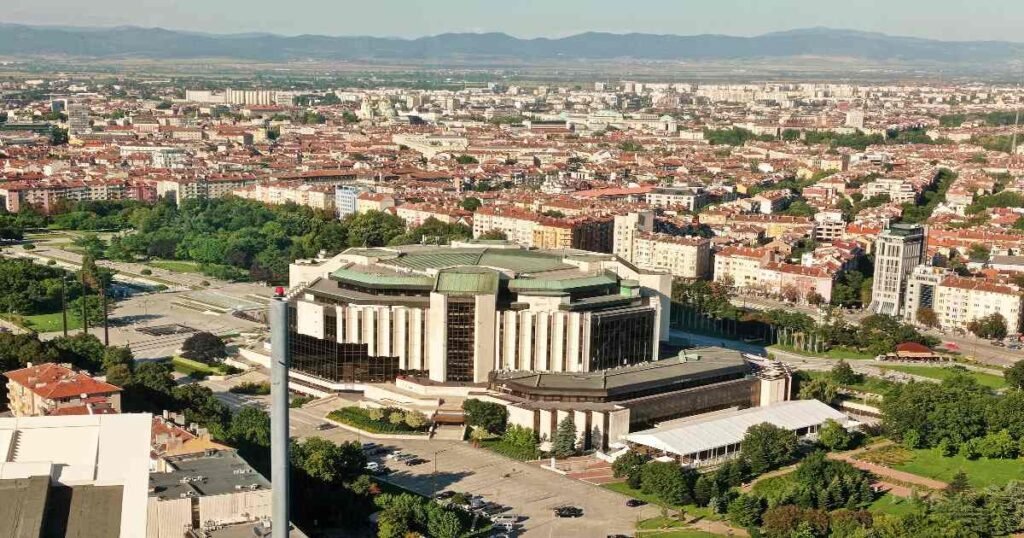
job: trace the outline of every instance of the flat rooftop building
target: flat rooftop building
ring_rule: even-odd
[[[5,531],[16,530],[6,536],[40,538],[71,536],[87,538],[145,537],[147,516],[146,497],[149,462],[149,435],[151,418],[149,414],[116,414],[112,415],[0,418],[0,501],[0,523]]]
[[[393,381],[399,375],[417,375],[438,383],[462,384],[485,383],[493,371],[589,372],[657,360],[659,342],[667,339],[671,276],[662,272],[641,270],[611,255],[572,250],[529,250],[502,242],[470,242],[446,246],[409,246],[390,248],[354,248],[330,259],[291,265],[291,363],[294,371],[310,376],[323,388],[330,390],[356,389],[366,383]]]

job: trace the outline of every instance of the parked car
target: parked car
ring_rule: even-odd
[[[648,503],[644,501],[639,499],[630,499],[626,501],[626,506],[631,507],[637,507],[642,506],[647,504]]]
[[[440,500],[448,499],[455,495],[455,491],[446,490],[438,493],[433,498]]]
[[[375,472],[379,470],[381,466],[379,463],[375,462],[368,462],[365,468],[366,470],[371,472]]]
[[[557,517],[564,518],[575,518],[582,517],[584,513],[583,509],[578,507],[572,506],[561,506],[554,509],[554,512]]]
[[[405,460],[405,465],[410,466],[415,466],[427,463],[428,460],[421,458],[417,457],[413,457]]]
[[[323,422],[316,426],[317,431],[323,431],[332,429],[336,427],[334,424]]]

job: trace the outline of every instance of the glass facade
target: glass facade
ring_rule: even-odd
[[[447,340],[446,373],[446,382],[472,382],[473,378],[475,304],[472,298],[462,299],[455,297],[450,297],[448,302],[446,334]]]
[[[605,312],[597,312],[592,315],[590,346],[590,372],[649,361],[653,359],[655,313],[652,308],[642,310],[624,310]]]
[[[398,375],[405,373],[399,369],[399,359],[395,357],[370,357],[367,344],[338,343],[336,337],[337,319],[333,316],[325,316],[325,338],[321,339],[301,334],[297,330],[297,317],[294,307],[289,307],[290,366],[296,371],[337,383],[352,383],[385,382],[393,381]]]

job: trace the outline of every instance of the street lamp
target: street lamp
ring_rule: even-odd
[[[435,450],[434,455],[432,460],[433,468],[431,476],[432,488],[433,493],[436,494],[437,492],[437,459],[440,454],[447,451],[448,449]]]

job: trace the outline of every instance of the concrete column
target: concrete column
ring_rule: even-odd
[[[288,375],[289,360],[288,315],[288,304],[283,297],[277,297],[270,303],[271,353],[271,421],[272,425],[271,442],[272,523],[273,538],[287,538],[289,533],[289,434]]]

